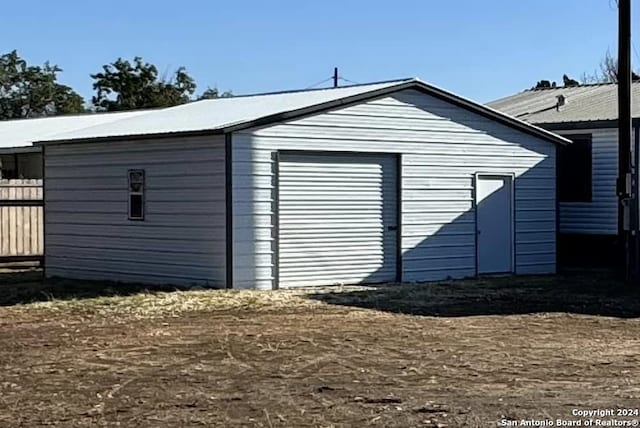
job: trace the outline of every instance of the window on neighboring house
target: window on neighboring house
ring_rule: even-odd
[[[16,161],[17,156],[13,154],[8,155],[0,155],[0,179],[15,179],[19,178],[17,167],[18,165]]]
[[[558,194],[560,202],[591,202],[592,198],[592,138],[591,134],[579,134],[575,135],[563,135],[574,143],[559,149],[558,166]]]
[[[0,179],[42,179],[42,159],[40,153],[16,153],[14,154],[10,154],[0,155]]]
[[[144,220],[144,202],[145,180],[145,175],[144,170],[131,170],[128,172],[129,190],[129,211],[128,216],[129,220]]]

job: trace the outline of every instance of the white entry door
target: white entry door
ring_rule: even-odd
[[[512,176],[492,175],[480,175],[476,175],[476,221],[477,243],[477,265],[479,274],[500,273],[509,273],[514,271],[513,262],[514,245],[513,241],[514,231],[513,192],[513,180]]]

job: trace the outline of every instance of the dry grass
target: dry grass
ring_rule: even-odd
[[[146,285],[60,280],[43,281],[38,270],[1,275],[4,284],[0,283],[0,306],[11,307],[11,311],[29,313],[37,311],[75,315],[94,315],[107,317],[140,319],[181,316],[187,313],[209,311],[274,311],[297,308],[317,308],[321,303],[418,315],[447,316],[563,312],[630,317],[640,316],[640,307],[635,300],[640,294],[640,290],[621,283],[602,273],[598,274],[564,277],[502,277],[401,285],[320,287],[270,291],[249,290],[179,289],[169,286],[150,287]]]
[[[24,271],[22,272],[6,272],[0,278],[4,280],[0,285],[0,305],[6,306],[9,313],[20,314],[39,314],[78,316],[100,316],[125,321],[133,319],[149,319],[161,317],[176,317],[189,313],[209,311],[277,311],[283,308],[307,308],[320,306],[320,302],[307,299],[306,295],[315,289],[266,291],[248,290],[195,289],[179,289],[169,286],[154,287],[146,285],[75,281],[71,280],[51,280],[43,282],[40,271]],[[337,291],[347,289],[333,287],[328,290]],[[361,287],[351,287],[350,290],[364,289]],[[323,291],[319,287],[315,291]]]
[[[211,311],[221,312],[236,311],[277,311],[283,308],[303,308],[319,306],[319,303],[304,298],[303,293],[287,292],[270,292],[223,290],[208,290],[205,291],[144,292],[130,296],[120,296],[100,297],[87,299],[53,300],[24,305],[14,308],[18,311],[42,311],[61,314],[112,317],[116,319],[148,319],[162,317],[176,317],[191,313]]]
[[[208,290],[188,291],[148,290],[141,286],[60,282],[42,283],[36,273],[5,276],[3,306],[0,313],[0,426],[189,426],[328,427],[332,426],[439,427],[493,427],[500,418],[547,417],[571,418],[571,409],[634,406],[640,401],[640,312],[638,291],[601,276],[490,279],[397,287],[350,287],[272,292]]]

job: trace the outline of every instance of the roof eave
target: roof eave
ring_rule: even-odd
[[[543,128],[554,131],[566,130],[589,129],[616,128],[618,127],[618,119],[602,119],[598,120],[585,120],[575,121],[553,122],[549,122],[537,123],[536,125]],[[634,117],[632,120],[633,125],[636,126],[640,125],[640,117]]]
[[[93,142],[97,143],[102,142],[108,142],[128,140],[149,140],[161,138],[170,138],[174,136],[189,137],[223,134],[225,132],[221,129],[204,129],[202,130],[169,132],[137,134],[104,136],[96,137],[80,138],[60,139],[36,141],[32,144],[37,147],[50,145],[84,143]]]
[[[16,147],[4,147],[0,148],[0,154],[11,154],[32,153],[37,153],[41,151],[42,150],[38,147],[32,146],[20,146]]]

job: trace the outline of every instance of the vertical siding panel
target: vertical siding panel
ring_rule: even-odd
[[[5,241],[4,236],[5,238],[4,221],[5,223],[4,212],[5,208],[0,206],[0,254],[4,254],[5,253],[4,242]],[[0,198],[2,198],[2,192],[0,189]]]
[[[9,231],[9,207],[1,207],[0,210],[2,213],[2,220],[0,225],[1,229],[2,239],[0,239],[1,254],[5,255],[9,255],[9,244],[10,240]],[[9,196],[7,187],[0,187],[0,200],[7,200]]]
[[[31,256],[42,256],[42,248],[32,244],[43,237],[37,227],[38,213],[42,211],[42,206],[23,206],[24,201],[40,201],[40,191],[42,184],[42,179],[8,179],[0,180],[0,200],[11,204],[14,200],[16,205],[0,206],[0,257]]]
[[[12,208],[9,212],[9,232],[8,230],[9,238],[9,255],[17,255],[17,208]],[[16,187],[11,187],[7,190],[9,190],[8,199],[16,199]]]
[[[44,254],[44,210],[45,209],[41,208],[37,210],[38,226],[38,238],[37,243],[38,253],[40,254]]]
[[[24,255],[28,249],[28,245],[25,245],[28,237],[28,233],[29,207],[21,207],[18,209],[19,213],[18,234],[19,232],[18,240],[19,254]],[[28,192],[23,188],[18,189],[20,194],[19,197],[20,199],[24,199],[28,196]]]
[[[4,254],[8,255],[9,251],[9,237],[8,233],[9,227],[9,216],[8,218],[9,208],[7,207],[0,207],[0,232],[2,236],[2,239],[0,239],[0,254]],[[4,194],[4,188],[0,191]]]
[[[32,207],[30,210],[30,216],[28,244],[31,252],[37,252],[38,248],[37,244],[38,236],[37,238],[38,232],[38,226],[37,228],[38,220],[38,211]]]

